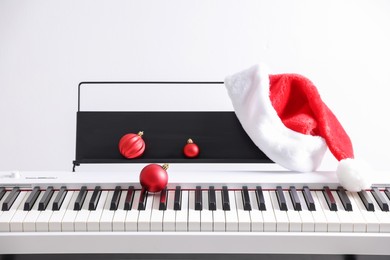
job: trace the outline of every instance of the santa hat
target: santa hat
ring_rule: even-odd
[[[322,100],[316,88],[312,82],[303,76],[295,74],[289,74],[269,75],[264,65],[257,65],[226,78],[225,83],[237,116],[244,129],[255,144],[274,162],[290,170],[303,172],[314,171],[318,168],[328,147],[339,163],[336,173],[340,182],[348,191],[359,191],[370,187],[370,183],[364,174],[369,174],[362,163],[355,160],[351,140],[335,116]]]

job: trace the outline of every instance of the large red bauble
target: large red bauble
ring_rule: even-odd
[[[145,143],[143,139],[142,138],[143,133],[142,131],[137,134],[131,133],[125,135],[120,139],[119,144],[119,150],[122,155],[126,158],[131,159],[139,157],[144,153],[145,149]]]
[[[145,188],[148,192],[158,192],[164,189],[166,186],[168,182],[168,175],[166,171],[168,167],[167,163],[162,166],[161,166],[157,164],[149,164],[143,168],[140,174],[140,183],[144,189]]]
[[[199,146],[194,143],[193,143],[192,139],[188,139],[187,144],[184,146],[183,151],[184,155],[189,158],[193,158],[198,156],[200,151]]]

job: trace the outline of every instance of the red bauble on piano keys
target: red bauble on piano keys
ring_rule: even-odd
[[[144,188],[149,192],[159,192],[164,189],[167,185],[168,181],[168,175],[166,171],[170,165],[166,164],[162,166],[161,166],[157,164],[149,164],[143,168],[140,174],[140,182],[143,188]]]
[[[139,157],[144,153],[145,149],[145,143],[143,139],[142,138],[143,133],[141,130],[138,134],[130,133],[125,135],[120,139],[119,144],[119,150],[122,155],[127,159],[131,159]]]

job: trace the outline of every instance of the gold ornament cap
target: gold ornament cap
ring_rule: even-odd
[[[169,164],[167,163],[166,163],[161,166],[164,170],[167,170],[169,168]]]

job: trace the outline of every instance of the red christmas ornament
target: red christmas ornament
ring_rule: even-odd
[[[143,188],[144,188],[149,192],[158,192],[164,189],[166,186],[168,182],[168,175],[166,171],[170,165],[166,164],[162,166],[161,166],[157,164],[149,164],[143,168],[140,174],[140,182]]]
[[[192,139],[188,139],[187,142],[188,143],[184,146],[183,151],[184,155],[189,158],[193,158],[198,156],[200,151],[198,145],[195,144]]]
[[[125,135],[120,139],[119,144],[119,150],[122,155],[127,159],[131,159],[139,157],[144,153],[145,149],[145,143],[143,139],[142,140],[143,131],[141,131],[137,134],[131,133]]]

